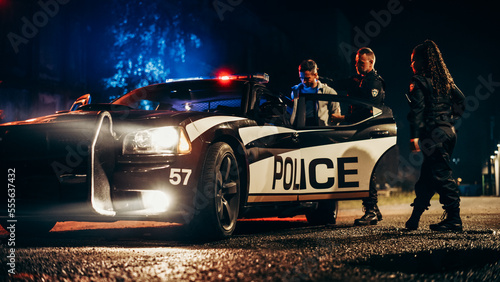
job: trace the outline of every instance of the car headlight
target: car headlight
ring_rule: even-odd
[[[131,133],[125,136],[123,147],[123,154],[185,154],[191,152],[191,144],[182,128],[171,126],[162,127],[139,131]]]

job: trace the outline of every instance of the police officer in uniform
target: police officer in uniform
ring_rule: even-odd
[[[356,65],[357,75],[343,80],[334,81],[333,84],[334,89],[347,91],[348,96],[363,99],[372,103],[376,106],[381,106],[384,104],[385,92],[385,82],[374,68],[376,58],[374,53],[370,48],[364,47],[359,49],[356,55]],[[373,173],[370,183],[369,192],[369,197],[363,199],[363,203],[365,214],[360,218],[355,220],[354,225],[375,225],[378,221],[382,220],[382,215],[377,205],[378,198],[375,181],[375,173]],[[360,105],[351,105],[347,114],[343,116],[332,116],[332,120],[337,121],[345,121],[349,123],[354,123],[367,118],[373,115],[371,108],[364,107]]]
[[[420,178],[415,185],[415,191],[416,197],[412,205],[413,209],[412,215],[406,223],[406,228],[410,230],[417,230],[421,214],[430,206],[430,200],[435,193],[439,194],[441,203],[445,212],[442,221],[436,224],[431,224],[430,229],[436,231],[462,231],[462,222],[460,216],[460,202],[458,186],[452,176],[452,170],[450,165],[451,157],[457,138],[454,126],[454,120],[462,114],[465,108],[464,103],[465,97],[455,84],[442,58],[441,52],[435,43],[429,39],[422,44],[418,45],[413,51],[411,58],[411,64],[414,74],[411,80],[409,98],[410,112],[408,116],[411,137],[410,146],[414,152],[422,151],[424,158],[421,168]]]

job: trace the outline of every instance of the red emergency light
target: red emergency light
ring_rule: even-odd
[[[218,76],[217,79],[222,80],[220,81],[239,80],[255,80],[261,83],[265,83],[269,82],[269,75],[265,73],[257,73],[255,74],[242,74],[244,75],[236,74],[229,75],[223,74]]]

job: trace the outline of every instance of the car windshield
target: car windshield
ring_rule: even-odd
[[[215,111],[222,108],[231,108],[239,111],[241,107],[241,102],[247,83],[244,81],[223,81],[214,79],[212,80],[182,81],[152,85],[137,89],[130,92],[112,102],[111,104],[127,106],[134,109],[147,110],[197,111]]]

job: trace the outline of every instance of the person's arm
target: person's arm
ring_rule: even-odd
[[[455,85],[453,85],[453,88],[451,93],[452,103],[452,110],[453,116],[454,118],[458,118],[462,116],[465,111],[465,97],[464,95],[459,88]]]
[[[293,125],[295,121],[297,108],[298,105],[297,104],[298,100],[296,96],[295,98],[294,91],[292,90],[291,96],[293,103],[293,108],[292,113],[290,117],[290,123]]]
[[[408,120],[410,124],[410,148],[415,152],[421,151],[420,150],[418,143],[420,136],[420,134],[423,130],[425,126],[424,116],[425,102],[424,98],[424,94],[421,83],[416,79],[412,79],[410,85],[409,100],[410,111],[408,115]]]
[[[332,109],[329,114],[329,124],[332,125],[336,125],[341,122],[345,120],[345,116],[341,114],[341,110],[340,105],[338,102],[330,102],[332,105]]]
[[[344,120],[344,116],[341,115],[341,111],[340,104],[339,102],[328,102],[328,112],[329,118],[328,116],[327,124],[331,125],[335,125]],[[338,95],[338,93],[333,88],[329,87],[324,87],[324,94]]]

